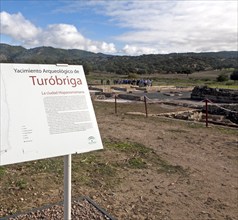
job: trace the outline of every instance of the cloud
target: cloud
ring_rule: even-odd
[[[13,14],[12,15],[4,11],[0,13],[0,26],[1,34],[9,35],[11,37],[15,39],[16,39],[24,44],[33,45],[38,43],[37,38],[37,36],[41,33],[41,29],[36,27],[30,22],[23,17],[21,13]]]
[[[95,12],[109,17],[108,21],[125,30],[122,34],[113,37],[114,39],[125,44],[123,51],[129,54],[136,51],[147,52],[153,51],[166,52],[194,52],[209,51],[232,50],[237,50],[238,35],[237,30],[238,29],[237,18],[238,2],[233,0],[205,1],[194,0],[192,1],[171,1],[149,0],[140,1],[136,0],[124,1],[92,1],[88,0],[84,7],[89,7],[94,8]],[[77,9],[76,4],[83,4],[75,2],[75,10]]]
[[[115,53],[116,51],[115,45],[111,43],[101,42],[97,41],[93,41],[85,38],[77,29],[74,25],[64,24],[52,24],[54,25],[49,25],[46,30],[43,31],[39,38],[42,43],[43,41],[44,45],[70,49],[68,48],[85,50],[93,52]]]
[[[64,24],[54,24],[48,25],[46,29],[42,29],[37,27],[29,21],[23,17],[22,13],[14,14],[10,14],[6,12],[1,12],[0,15],[1,20],[0,21],[1,34],[8,35],[16,41],[20,42],[23,46],[27,47],[46,46],[51,46],[59,48],[70,49],[79,49],[86,50],[94,52],[111,53],[115,53],[116,51],[115,45],[113,43],[109,43],[98,41],[93,41],[84,37],[77,29],[74,25]]]
[[[107,39],[114,39],[114,43],[110,43],[101,41],[91,40],[82,35],[74,25],[70,24],[52,24],[43,29],[36,26],[26,19],[20,13],[16,14],[1,13],[1,33],[11,36],[15,40],[23,43],[25,47],[39,46],[43,45],[64,48],[72,48],[112,54],[122,54],[135,55],[153,53],[194,52],[232,50],[237,50],[238,44],[238,24],[237,18],[238,2],[234,0],[209,0],[205,1],[201,0],[173,0],[169,1],[163,0],[137,0],[123,1],[119,0],[115,1],[102,0],[98,1],[94,0],[88,0],[86,1],[63,1],[58,8],[54,8],[52,12],[60,14],[67,13],[67,17],[72,13],[81,13],[82,11],[91,15],[90,19],[94,19],[94,14],[103,16],[103,22],[107,22],[107,27],[113,26],[116,30],[114,35],[108,31]],[[116,48],[115,44],[120,45],[120,48]]]
[[[135,56],[145,54],[157,54],[162,51],[160,51],[157,49],[149,47],[138,45],[127,45],[129,44],[125,45],[123,49],[122,48],[122,53],[125,54],[133,55]]]

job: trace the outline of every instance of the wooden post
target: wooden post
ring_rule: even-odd
[[[146,96],[144,96],[145,109],[146,117],[148,117],[147,105]]]
[[[115,114],[117,114],[117,95],[115,93]]]
[[[206,127],[208,127],[208,101],[209,100],[205,99],[205,104],[206,118]]]

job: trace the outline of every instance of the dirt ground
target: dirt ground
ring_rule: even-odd
[[[103,139],[129,140],[140,143],[152,149],[161,157],[171,164],[179,166],[186,170],[186,174],[176,173],[171,174],[165,173],[158,173],[155,168],[151,168],[140,170],[125,171],[124,176],[125,180],[124,184],[114,191],[111,212],[120,219],[195,219],[199,220],[212,219],[238,219],[238,134],[237,130],[224,129],[220,127],[214,126],[207,128],[201,124],[197,125],[190,122],[179,121],[157,118],[132,117],[121,115],[108,114],[106,117],[98,112],[97,116],[100,129]]]
[[[212,125],[206,128],[204,124],[159,117],[145,117],[141,115],[126,115],[125,111],[133,111],[127,104],[119,104],[117,114],[114,113],[113,103],[93,102],[99,127],[103,141],[106,149],[97,154],[101,159],[97,165],[110,166],[118,174],[107,178],[111,180],[110,184],[100,175],[90,184],[84,184],[84,179],[77,179],[77,173],[74,169],[73,178],[73,196],[85,195],[89,196],[115,218],[123,220],[204,220],[209,219],[238,220],[238,133],[237,129]],[[26,186],[20,191],[18,187],[15,191],[6,186],[6,182],[1,179],[0,205],[0,217],[10,213],[10,209],[15,207],[15,211],[25,210],[62,199],[62,189],[61,182],[57,176],[62,177],[62,173],[58,174],[44,174],[46,171],[38,175],[37,181],[27,182]],[[117,143],[132,143],[137,143],[143,146],[143,152],[138,150],[132,154],[125,151],[113,151],[111,146],[117,147]],[[140,158],[142,163],[137,163],[138,167],[127,166],[128,159]],[[13,172],[20,172],[24,169],[15,167],[8,167],[5,177]],[[52,182],[46,184],[47,179],[51,178]],[[82,163],[79,164],[78,170],[83,168]],[[43,194],[37,191],[39,189],[44,190]],[[144,108],[137,105],[136,109]],[[11,203],[18,203],[16,207]],[[162,111],[158,106],[158,112]],[[81,161],[90,160],[87,158]],[[112,179],[117,178],[118,182]],[[43,182],[39,181],[44,178]]]

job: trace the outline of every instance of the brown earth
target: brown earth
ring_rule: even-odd
[[[144,105],[118,104],[118,114],[114,113],[114,103],[93,102],[105,150],[83,155],[74,155],[73,160],[72,188],[74,197],[85,195],[89,196],[100,206],[117,219],[150,220],[192,220],[220,219],[231,220],[238,220],[238,130],[213,125],[206,128],[204,124],[187,121],[182,121],[160,117],[145,117],[141,115],[126,115],[126,111],[142,111]],[[55,168],[57,163],[53,163],[55,172],[48,172],[47,166],[52,166],[52,164],[39,168],[39,162],[29,162],[22,165],[14,165],[8,166],[1,176],[0,187],[0,217],[19,211],[23,211],[62,200],[62,168],[59,173]],[[157,107],[158,113],[170,110]],[[19,179],[24,180],[22,184],[16,184]],[[35,173],[29,173],[34,166]],[[62,163],[62,157],[56,160]]]

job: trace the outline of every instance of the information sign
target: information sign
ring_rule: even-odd
[[[104,148],[103,147],[95,115],[88,88],[84,72],[82,66],[74,65],[50,65],[28,64],[0,64],[1,90],[1,128],[0,137],[1,141],[0,150],[0,165],[16,163],[77,153],[82,153]]]

